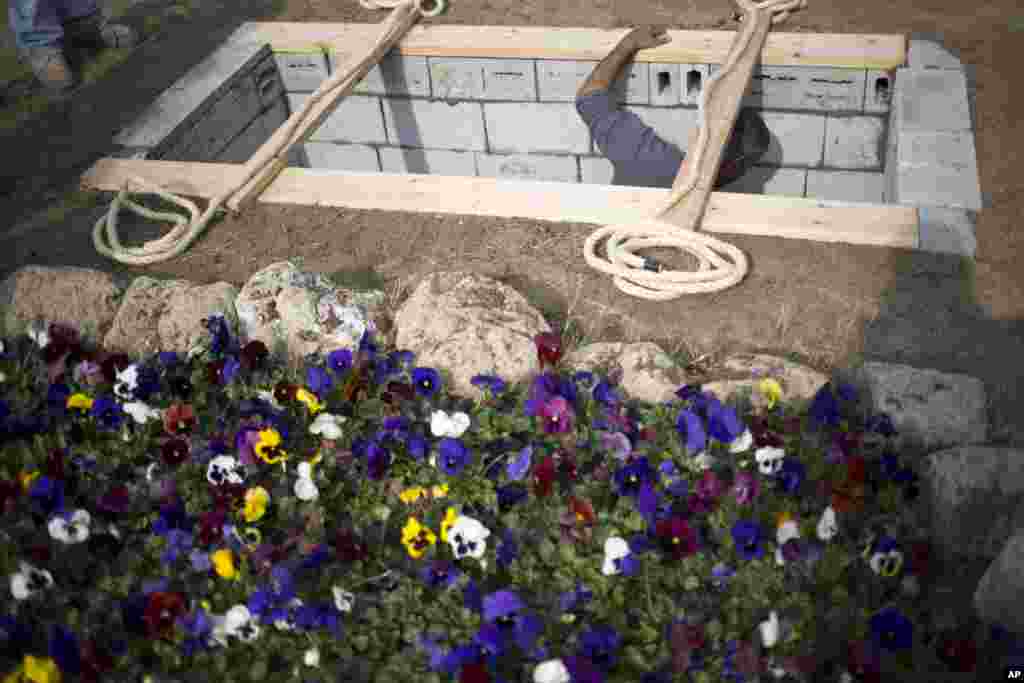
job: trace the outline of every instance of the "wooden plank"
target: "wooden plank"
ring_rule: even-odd
[[[557,222],[577,222],[607,225],[647,219],[666,203],[670,193],[668,189],[470,177],[377,173],[356,173],[288,167],[259,197],[260,203],[314,205],[410,212],[429,212],[500,217],[517,217]],[[914,249],[919,247],[917,208],[904,206],[864,204],[790,197],[713,192],[707,204],[700,230],[712,233],[766,236]],[[243,176],[242,165],[102,158],[82,176],[81,187],[86,190],[117,191],[130,176],[138,175],[176,194],[211,199],[234,186]]]
[[[604,58],[631,29],[608,29],[569,27],[506,26],[438,24],[432,20],[413,27],[394,50],[400,55],[413,56],[558,59],[599,61]],[[771,31],[759,56],[763,65],[824,66],[889,70],[905,65],[907,53],[906,36],[896,34],[788,33]],[[361,23],[277,22],[246,22],[228,39],[239,44],[270,44],[275,52],[316,52],[327,50],[341,54],[367,52],[359,44],[373,42],[379,33],[379,24]],[[736,35],[736,30],[724,31],[667,30],[672,42],[666,45],[640,51],[633,57],[636,62],[699,63],[722,64]]]

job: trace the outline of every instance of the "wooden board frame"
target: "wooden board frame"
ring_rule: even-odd
[[[606,225],[651,218],[666,202],[670,189],[415,174],[363,173],[285,167],[257,198],[259,202],[525,218]],[[794,197],[712,192],[699,227],[710,233],[754,235],[914,249],[920,246],[918,210],[914,207],[823,200]],[[542,27],[465,26],[432,24],[413,26],[395,48],[401,55],[601,60],[629,30]],[[792,33],[769,32],[761,56],[761,64],[892,69],[906,63],[905,36]],[[84,190],[119,191],[131,176],[140,176],[176,194],[212,199],[240,183],[246,164],[202,163],[102,158],[83,174],[79,183]],[[237,45],[269,43],[275,52],[332,51],[339,71],[362,61],[380,36],[381,24],[248,22],[230,38]],[[722,63],[737,34],[732,31],[668,31],[672,44],[636,53],[636,62]]]

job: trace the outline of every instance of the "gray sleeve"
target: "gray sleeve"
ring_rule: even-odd
[[[652,164],[652,174],[672,174],[677,170],[685,155],[678,147],[663,140],[634,113],[622,110],[615,105],[609,91],[603,90],[576,99],[577,111],[588,126],[598,149],[612,162],[644,162]],[[663,167],[668,170],[662,173],[657,172]]]

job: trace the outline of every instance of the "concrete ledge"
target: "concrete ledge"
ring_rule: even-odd
[[[907,66],[911,69],[962,69],[963,65],[959,57],[948,48],[942,45],[942,36],[937,34],[913,33],[908,43]]]
[[[884,174],[879,172],[836,171],[812,169],[807,171],[806,197],[847,201],[857,201],[876,204],[884,204]]]
[[[384,173],[409,173],[454,176],[473,176],[477,175],[474,153],[460,151],[389,147],[380,147],[381,168]]]
[[[975,258],[977,245],[975,228],[977,212],[967,210],[921,206],[919,210],[920,240],[920,249],[924,251],[955,254]]]

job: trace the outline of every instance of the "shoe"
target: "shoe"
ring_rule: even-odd
[[[43,46],[18,51],[19,61],[27,64],[43,87],[55,93],[65,93],[77,87],[77,79],[67,60],[61,47],[57,46]]]
[[[68,20],[64,22],[64,30],[65,40],[75,47],[96,50],[108,48],[131,48],[138,44],[138,35],[131,27],[121,24],[109,24],[100,12],[94,14]]]
[[[740,110],[732,135],[724,153],[714,189],[719,189],[743,176],[766,152],[771,143],[771,134],[762,117],[750,108]]]

